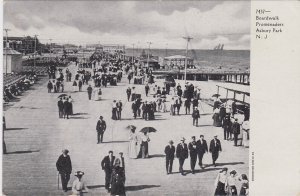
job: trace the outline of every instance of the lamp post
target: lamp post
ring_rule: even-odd
[[[7,75],[7,66],[8,68],[7,63],[7,53],[9,48],[8,43],[8,31],[10,31],[10,29],[6,29],[8,28],[4,29],[4,30],[6,33],[6,39],[5,54],[5,58],[6,66],[6,70],[5,74]]]
[[[147,68],[149,68],[149,61],[150,49],[150,45],[153,43],[151,42],[147,42],[148,44],[148,50],[147,63]]]
[[[184,75],[185,83],[186,85],[186,78],[187,66],[187,62],[188,48],[188,44],[191,39],[192,39],[194,38],[187,36],[189,37],[183,37],[183,39],[187,40],[186,50],[185,65],[185,71]]]
[[[132,52],[132,63],[134,63],[134,44],[131,45],[133,45]]]
[[[32,74],[33,72],[33,70],[36,66],[36,48],[37,36],[39,35],[34,35],[34,64],[32,70]]]

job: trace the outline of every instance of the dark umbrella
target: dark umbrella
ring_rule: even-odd
[[[147,132],[156,132],[157,130],[155,128],[151,127],[145,127],[143,128],[139,131],[144,133]]]
[[[59,98],[64,97],[69,95],[66,94],[62,94],[57,97]]]
[[[132,125],[128,125],[126,128],[131,130],[132,129],[136,129],[136,126]]]
[[[216,94],[212,95],[212,97],[220,97],[220,95],[219,94]]]

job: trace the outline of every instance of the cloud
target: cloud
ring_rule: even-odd
[[[241,48],[245,49],[249,48],[250,40],[242,37],[250,33],[250,2],[210,1],[152,1],[148,2],[128,1],[52,1],[11,1],[4,4],[4,25],[12,28],[11,34],[20,35],[28,35],[39,34],[41,39],[45,39],[54,38],[58,41],[68,40],[68,42],[83,42],[87,43],[96,42],[107,42],[114,43],[122,41],[122,44],[143,43],[150,41],[154,42],[153,47],[162,48],[168,43],[168,47],[181,48],[185,47],[185,42],[181,37],[188,35],[194,37],[193,42],[193,46],[198,47],[210,47],[218,41],[227,42],[235,48]]]

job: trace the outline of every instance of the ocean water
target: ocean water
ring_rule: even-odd
[[[209,69],[214,68],[218,69],[242,71],[249,70],[250,68],[250,50],[224,50],[220,51],[214,50],[189,50],[188,56],[194,59],[194,63],[198,68]],[[185,55],[185,49],[151,49],[150,52],[153,56],[158,56],[163,58],[163,57],[175,55]],[[134,56],[138,56],[142,53],[142,49],[134,49]],[[132,55],[133,53],[132,48],[126,48],[126,55]],[[145,50],[146,54],[148,53],[148,50]]]

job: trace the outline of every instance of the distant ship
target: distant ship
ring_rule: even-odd
[[[224,46],[224,44],[220,44],[216,46],[216,48],[215,46],[213,50],[218,50],[216,51],[223,50]]]

